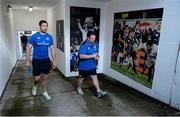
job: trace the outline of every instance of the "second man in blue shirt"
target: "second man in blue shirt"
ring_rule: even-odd
[[[79,54],[79,73],[78,84],[77,91],[78,93],[83,95],[84,94],[81,87],[82,83],[84,79],[84,78],[91,77],[94,85],[96,89],[97,93],[96,91],[96,96],[98,97],[102,97],[107,94],[105,93],[107,92],[105,92],[100,89],[99,82],[97,77],[96,68],[96,62],[99,58],[99,55],[97,45],[95,42],[96,36],[94,32],[93,31],[89,31],[87,34],[87,40],[86,40],[80,45]]]

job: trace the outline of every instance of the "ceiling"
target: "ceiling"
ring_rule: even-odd
[[[32,9],[37,10],[43,10],[48,8],[58,3],[60,0],[8,0],[8,2],[12,5],[13,9],[28,9],[28,6],[33,6],[34,8]]]
[[[32,9],[37,10],[44,10],[50,7],[51,7],[56,4],[60,1],[62,0],[7,0],[8,3],[12,5],[13,9],[28,9],[28,6],[33,6],[34,8]],[[93,0],[91,1],[95,1],[106,2],[111,0]]]

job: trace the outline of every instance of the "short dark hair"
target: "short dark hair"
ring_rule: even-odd
[[[93,31],[88,31],[87,36],[88,37],[90,37],[91,35],[95,35],[97,34]]]
[[[135,30],[133,28],[129,31],[131,32],[135,32]]]
[[[46,20],[41,20],[39,21],[39,25],[40,27],[42,23],[44,23],[48,24]]]
[[[140,24],[140,20],[137,20],[135,24],[135,25]]]
[[[153,41],[152,40],[148,40],[146,44],[146,45],[153,46]]]

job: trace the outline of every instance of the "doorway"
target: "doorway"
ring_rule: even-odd
[[[26,46],[28,41],[34,33],[38,32],[36,31],[18,31],[17,33],[18,39],[18,43],[19,47],[18,45],[19,50],[18,48],[19,52],[17,53],[19,53],[18,57],[20,57],[17,59],[24,60],[25,60]],[[32,53],[33,49],[31,49],[31,55],[32,57]]]

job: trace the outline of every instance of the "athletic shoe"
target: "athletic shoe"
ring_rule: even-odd
[[[51,97],[47,94],[49,93],[45,92],[41,94],[47,99],[45,100],[51,100]]]
[[[37,85],[36,87],[33,83],[32,90],[32,95],[35,96],[36,96],[37,92]]]
[[[84,91],[83,93],[82,88],[77,88],[77,93],[83,95],[84,95]]]
[[[96,93],[96,96],[99,98],[104,96],[108,93],[105,91],[100,90],[100,91]]]

